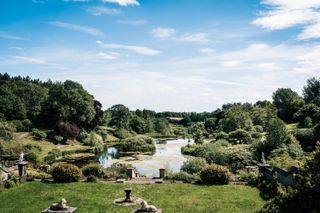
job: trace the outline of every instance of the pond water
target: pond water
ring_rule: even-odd
[[[159,175],[159,168],[171,169],[171,171],[178,172],[184,161],[186,161],[187,157],[181,153],[181,147],[182,147],[188,144],[188,139],[175,139],[173,140],[159,140],[155,142],[156,149],[154,155],[146,155],[124,156],[120,156],[116,148],[112,147],[109,148],[103,153],[99,156],[99,160],[100,164],[106,168],[111,166],[111,164],[116,163],[128,163],[133,165],[133,167],[137,168],[138,172],[149,177],[155,177]],[[189,143],[193,143],[192,139]]]

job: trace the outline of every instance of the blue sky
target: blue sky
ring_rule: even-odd
[[[33,78],[60,80],[72,79],[79,82],[107,108],[114,104],[123,103],[132,109],[145,108],[160,111],[211,111],[225,103],[236,102],[254,102],[258,100],[271,99],[272,92],[281,87],[289,87],[300,93],[306,79],[314,76],[319,78],[320,52],[320,0],[160,0],[1,0],[0,5],[0,72],[15,75],[29,76]]]

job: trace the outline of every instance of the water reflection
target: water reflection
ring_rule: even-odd
[[[158,176],[158,168],[164,168],[169,169],[175,172],[179,171],[181,166],[187,157],[181,154],[181,147],[188,144],[188,139],[176,139],[174,140],[165,140],[157,141],[155,145],[156,149],[155,154],[151,156],[149,155],[141,155],[135,156],[135,158],[123,156],[120,156],[116,148],[112,147],[107,149],[99,158],[100,163],[105,167],[111,166],[111,164],[119,162],[124,163],[129,163],[138,169],[138,172],[147,176],[150,177]]]

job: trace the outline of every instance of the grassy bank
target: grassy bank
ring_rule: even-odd
[[[22,213],[40,212],[51,204],[57,201],[63,197],[67,199],[69,205],[78,207],[78,213],[94,212],[101,213],[105,212],[112,213],[130,212],[133,207],[124,207],[114,206],[112,203],[114,199],[124,196],[123,189],[129,187],[133,187],[133,196],[140,197],[157,206],[163,209],[163,212],[253,212],[259,209],[264,203],[259,196],[259,193],[257,189],[245,186],[225,185],[227,186],[203,186],[187,184],[172,184],[150,185],[132,185],[97,183],[47,184],[33,182],[24,184],[9,190],[0,191],[0,212],[5,213],[21,212]]]

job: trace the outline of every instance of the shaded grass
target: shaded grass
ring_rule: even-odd
[[[133,187],[133,196],[140,197],[148,201],[148,203],[163,209],[163,212],[234,212],[253,212],[261,208],[264,202],[259,196],[259,190],[246,186],[227,185],[223,186],[208,186],[185,184],[168,184],[136,185],[130,185],[107,183],[82,183],[60,184],[47,184],[34,182],[24,184],[9,190],[0,191],[0,213],[22,212],[39,212],[63,197],[67,199],[68,205],[78,207],[78,213],[96,212],[103,213],[113,213],[129,212],[134,208],[138,208],[138,206],[132,207],[121,207],[113,205],[113,200],[124,196],[123,188]]]

